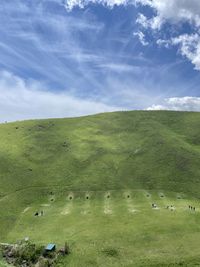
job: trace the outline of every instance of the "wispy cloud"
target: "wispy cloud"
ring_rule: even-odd
[[[99,22],[92,18],[84,17],[76,18],[63,12],[63,13],[54,14],[46,12],[42,4],[36,6],[35,14],[30,7],[22,5],[17,5],[17,9],[13,9],[13,5],[9,4],[5,4],[0,12],[0,24],[6,23],[6,27],[1,27],[0,32],[2,36],[0,44],[0,56],[1,58],[0,67],[20,75],[28,72],[35,75],[39,79],[53,83],[55,87],[62,88],[76,85],[77,77],[84,77],[85,73],[81,69],[80,64],[86,62],[93,62],[98,60],[99,56],[86,50],[81,44],[80,35],[86,31],[88,36],[94,36],[104,28],[103,22]],[[12,12],[14,16],[6,16],[5,7],[7,12]],[[71,69],[74,64],[76,68]]]
[[[141,68],[137,66],[135,66],[128,64],[110,63],[102,63],[97,66],[105,70],[105,71],[109,71],[108,70],[113,72],[122,73],[127,73],[125,72],[131,73],[140,72],[141,70]]]

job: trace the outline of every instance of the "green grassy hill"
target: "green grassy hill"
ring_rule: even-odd
[[[194,266],[200,257],[199,247],[200,243],[200,215],[199,211],[200,173],[200,113],[159,111],[133,111],[108,113],[78,118],[64,119],[36,120],[4,124],[0,126],[0,242],[14,242],[18,239],[28,236],[36,242],[43,244],[47,242],[56,242],[61,245],[65,240],[69,241],[74,251],[63,265],[78,267],[99,266],[165,266],[190,266]],[[43,209],[44,217],[35,218],[34,213]],[[196,207],[196,212],[188,212],[188,203]],[[157,203],[158,209],[152,210],[151,203]],[[166,205],[172,205],[176,207],[171,210],[166,209]]]
[[[132,112],[120,112],[70,119],[42,120],[19,122],[0,125],[0,195],[29,187],[52,186],[62,185],[74,190],[99,190],[131,188],[136,189],[163,189],[175,191],[185,191],[193,194],[198,192],[200,188],[200,171],[199,167],[200,157],[200,113],[164,112],[149,112],[136,111]]]

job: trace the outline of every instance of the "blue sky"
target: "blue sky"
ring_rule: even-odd
[[[120,0],[97,1],[59,0],[1,0],[0,7],[0,121],[10,121],[37,118],[62,117],[78,116],[108,111],[142,109],[168,109],[200,111],[200,93],[199,89],[200,79],[200,6],[197,0],[191,0],[190,5],[180,0],[134,0],[130,1]]]

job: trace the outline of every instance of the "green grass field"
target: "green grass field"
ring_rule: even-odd
[[[163,111],[155,112],[135,111],[133,112],[118,112],[78,118],[66,119],[37,120],[4,124],[0,124],[0,242],[8,242],[13,243],[28,236],[34,243],[45,244],[52,241],[61,247],[65,241],[69,243],[72,253],[61,261],[58,266],[86,267],[105,266],[200,266],[200,203],[199,199],[200,183],[200,113],[180,112],[167,112]],[[43,211],[43,216],[34,216],[35,213]],[[196,207],[195,211],[188,209],[189,205]],[[156,203],[157,207],[152,209],[152,203]]]

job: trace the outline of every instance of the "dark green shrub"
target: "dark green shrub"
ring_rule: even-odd
[[[38,259],[42,253],[43,249],[43,247],[38,247],[34,244],[32,244],[28,242],[29,243],[23,243],[17,247],[15,253],[16,263],[20,265],[23,261],[25,261],[29,263],[36,263]]]

